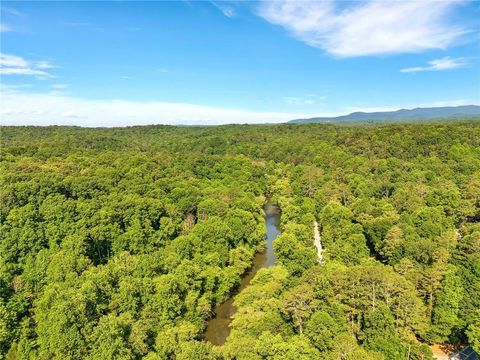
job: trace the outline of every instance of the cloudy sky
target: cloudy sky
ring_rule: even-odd
[[[480,1],[428,1],[372,0],[367,1],[301,1],[247,2],[243,1],[113,2],[48,2],[2,1],[0,22],[1,50],[0,60],[1,88],[0,111],[2,124],[72,124],[86,126],[121,126],[139,124],[201,124],[279,122],[301,117],[338,115],[354,111],[392,110],[404,107],[480,104]]]

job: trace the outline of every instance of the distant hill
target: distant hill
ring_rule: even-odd
[[[441,118],[450,118],[470,116],[480,116],[480,106],[474,105],[467,105],[465,106],[435,107],[427,108],[401,109],[396,111],[378,112],[373,112],[369,113],[365,112],[356,112],[346,115],[334,117],[317,117],[306,119],[297,119],[289,121],[289,123],[321,123],[349,121],[387,120],[385,121],[406,120],[428,119]]]

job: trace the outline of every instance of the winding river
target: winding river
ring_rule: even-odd
[[[275,258],[273,250],[273,241],[280,233],[280,221],[281,213],[279,208],[269,201],[264,205],[266,232],[266,246],[265,250],[256,254],[252,262],[252,266],[242,277],[240,285],[232,296],[224,302],[216,306],[214,310],[215,316],[208,321],[206,330],[204,334],[204,339],[215,345],[223,345],[225,342],[230,332],[230,324],[233,316],[237,310],[233,303],[235,295],[239,293],[248,286],[250,282],[258,271],[262,268],[266,268],[275,264]]]

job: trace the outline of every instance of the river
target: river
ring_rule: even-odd
[[[251,268],[243,275],[239,286],[231,297],[224,302],[216,306],[214,310],[215,316],[208,321],[206,330],[204,334],[204,339],[215,345],[223,345],[225,342],[230,332],[230,324],[233,316],[237,310],[233,303],[235,296],[248,286],[250,282],[258,271],[262,268],[266,268],[275,264],[275,258],[273,248],[273,241],[280,233],[280,221],[281,213],[279,208],[270,202],[267,202],[264,207],[266,231],[266,246],[265,250],[256,254],[253,259]]]

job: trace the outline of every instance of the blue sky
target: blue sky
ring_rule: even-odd
[[[257,122],[277,122],[304,116],[338,115],[360,110],[387,110],[405,107],[480,104],[480,1],[406,1],[370,0],[366,1],[224,2],[217,1],[139,2],[83,2],[45,2],[1,1],[1,44],[2,124],[74,124],[88,126],[105,126],[162,123],[175,124],[207,124]]]

